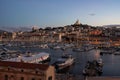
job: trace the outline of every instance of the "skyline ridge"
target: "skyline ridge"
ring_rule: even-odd
[[[31,31],[34,26],[22,26],[16,27],[10,26],[12,27],[8,26],[10,27],[4,26],[2,27],[0,27],[0,30],[11,32],[18,31]],[[88,26],[97,27],[107,27],[105,28],[115,27],[120,28],[120,24],[110,24],[108,25],[98,26],[94,26],[90,25]],[[43,28],[44,29],[48,27],[54,28],[61,27],[65,27],[63,26],[58,26],[54,27],[52,26],[48,26],[44,27],[36,26],[38,28]],[[84,25],[89,25],[87,24],[81,24]],[[72,24],[71,23],[71,25],[72,25]],[[66,24],[66,26],[67,26],[67,25]]]

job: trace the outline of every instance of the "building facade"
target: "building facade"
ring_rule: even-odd
[[[4,61],[0,61],[0,80],[55,80],[55,71],[53,66],[45,65],[47,64],[35,64],[31,63],[17,62]]]

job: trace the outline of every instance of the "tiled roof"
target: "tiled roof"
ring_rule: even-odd
[[[39,64],[31,63],[17,62],[4,61],[0,61],[0,67],[12,67],[16,68],[29,69],[34,69],[47,70],[49,66],[50,65],[44,64]]]

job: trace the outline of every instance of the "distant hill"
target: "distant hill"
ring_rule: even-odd
[[[101,27],[106,27],[107,28],[112,27],[116,27],[120,28],[120,24],[115,24],[113,25],[104,25]]]
[[[0,29],[0,34],[4,32],[5,32],[7,31],[1,30]]]
[[[31,28],[29,27],[0,27],[0,30],[11,32],[18,31],[31,31]]]

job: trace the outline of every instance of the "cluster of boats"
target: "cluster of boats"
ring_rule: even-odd
[[[51,59],[51,57],[49,53],[42,52],[38,53],[33,53],[27,52],[26,54],[22,54],[22,56],[20,52],[20,54],[15,54],[19,52],[18,51],[8,50],[7,48],[3,48],[4,52],[8,53],[6,54],[5,53],[1,55],[5,55],[5,56],[8,55],[8,57],[9,57],[8,52],[10,55],[15,55],[14,57],[7,58],[5,59],[4,57],[4,61],[14,61],[21,62],[19,61],[30,63],[37,63],[42,64],[50,61]],[[83,74],[86,75],[91,75],[89,76],[94,75],[103,73],[102,72],[102,68],[103,64],[102,60],[99,60],[95,61],[91,61],[93,62],[88,61],[84,70],[83,69]],[[56,70],[60,70],[65,69],[65,68],[70,66],[75,63],[75,58],[70,54],[65,54],[63,55],[55,61],[54,60],[53,66],[55,66]],[[73,51],[77,51],[79,52],[84,51],[88,51],[92,49],[94,49],[94,47],[89,45],[83,46],[85,47],[81,48],[74,47],[74,49],[72,44],[68,45],[64,45],[64,47],[60,46],[62,47],[58,46],[54,46],[51,48],[56,49],[64,49],[69,47],[73,47],[70,49],[73,49]],[[42,45],[39,47],[47,47],[47,45]],[[50,48],[50,45],[49,46]]]
[[[103,63],[102,59],[100,59],[98,60],[88,61],[86,65],[84,70],[83,71],[83,75],[86,76],[94,76],[101,75],[103,71],[102,72]]]
[[[107,54],[109,54],[120,55],[120,48],[105,48],[100,50],[100,55]]]
[[[0,57],[3,57],[3,59],[1,60],[6,61],[20,62],[33,63],[37,63],[41,64],[50,62],[51,58],[50,54],[45,52],[34,53],[28,52],[27,52],[23,54],[24,53],[19,53],[15,51],[7,49],[8,48],[3,48],[4,52],[0,54]],[[61,70],[72,65],[75,61],[73,60],[75,60],[72,56],[71,54],[64,54],[54,62],[53,66],[55,66],[56,70]],[[14,54],[14,58],[13,56]]]
[[[93,47],[85,47],[83,48],[73,48],[73,51],[76,52],[82,52],[89,51],[95,48]]]

